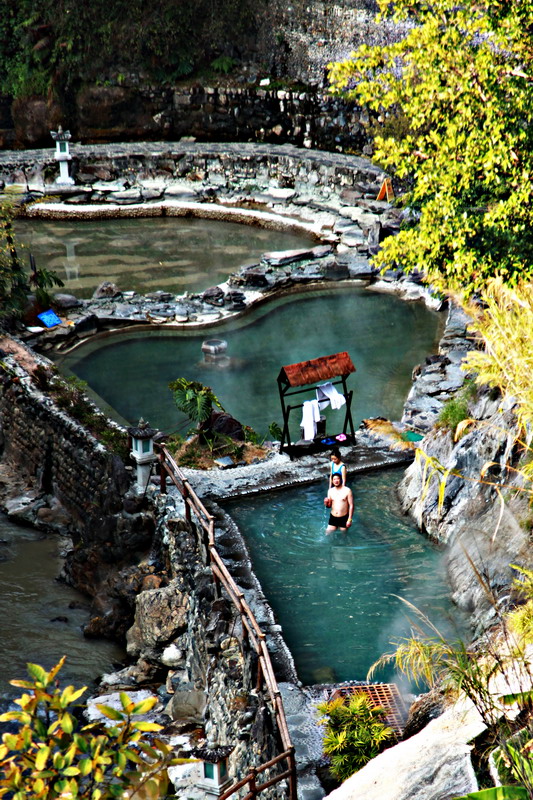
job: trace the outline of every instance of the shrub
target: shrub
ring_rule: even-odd
[[[471,377],[465,380],[464,384],[454,397],[450,398],[444,405],[439,415],[436,426],[455,432],[458,425],[469,417],[469,401],[475,398],[477,391],[475,382]]]
[[[280,441],[282,437],[283,433],[281,428],[277,422],[274,421],[269,424],[268,428],[269,434],[272,438],[272,439],[276,441]]]
[[[227,74],[233,69],[236,64],[236,60],[229,56],[221,55],[215,59],[211,62],[211,66],[214,71],[218,73]]]
[[[187,761],[173,758],[169,747],[156,737],[148,743],[146,733],[154,734],[161,730],[161,725],[134,719],[150,711],[157,701],[155,697],[135,703],[124,693],[120,694],[122,712],[108,705],[98,705],[98,710],[113,723],[108,727],[100,723],[82,725],[78,718],[80,705],[77,701],[87,689],[68,686],[61,689],[56,677],[65,660],[65,656],[48,672],[37,664],[27,664],[31,681],[11,681],[12,685],[23,688],[23,695],[15,701],[21,710],[0,714],[0,721],[18,724],[18,731],[3,734],[0,749],[0,796],[14,800],[25,800],[29,797],[41,800],[69,799],[104,800],[127,797],[131,800],[141,796],[154,800],[165,795],[168,783],[167,767]]]
[[[324,751],[331,759],[330,769],[334,777],[341,781],[346,779],[361,768],[395,738],[394,731],[383,722],[386,712],[382,707],[373,705],[365,693],[356,691],[347,697],[342,697],[319,705],[318,710],[321,715],[320,723],[325,724],[326,728],[323,745]]]
[[[439,415],[437,423],[437,427],[443,428],[454,432],[459,423],[468,418],[468,402],[466,398],[460,396],[456,396],[448,400],[444,405]]]

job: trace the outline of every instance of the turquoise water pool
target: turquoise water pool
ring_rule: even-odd
[[[466,624],[463,616],[451,602],[444,574],[443,553],[418,532],[413,523],[401,514],[395,491],[403,470],[396,469],[348,478],[354,496],[354,521],[347,533],[325,534],[326,514],[323,505],[327,484],[301,487],[263,496],[226,502],[224,507],[237,523],[248,546],[256,574],[283,630],[283,636],[294,658],[299,677],[304,684],[365,679],[369,668],[383,652],[392,652],[391,642],[408,635],[415,616],[399,598],[403,598],[416,606],[450,639],[465,634]],[[375,679],[388,680],[394,677],[394,670],[390,668],[376,674]]]
[[[348,387],[354,391],[352,411],[355,426],[364,418],[379,415],[394,419],[401,415],[403,403],[411,385],[411,369],[436,349],[443,318],[418,303],[405,303],[397,298],[350,286],[285,298],[254,310],[245,317],[205,331],[170,332],[158,329],[149,332],[117,334],[104,339],[89,342],[58,362],[60,367],[73,372],[87,383],[128,424],[136,423],[141,415],[156,427],[170,431],[184,424],[184,418],[176,409],[167,383],[179,377],[199,381],[212,387],[226,409],[240,421],[265,435],[272,421],[282,422],[276,378],[283,365],[347,350],[357,370],[348,380]],[[201,348],[203,340],[215,337],[228,341],[229,366],[218,368],[205,363]],[[343,419],[343,411],[329,412],[328,431],[338,433]],[[301,409],[291,414],[291,435],[298,440]],[[314,396],[300,395],[296,403]]]

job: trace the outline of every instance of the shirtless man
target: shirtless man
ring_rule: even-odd
[[[342,479],[341,474],[337,473],[332,475],[332,485],[328,492],[328,496],[324,499],[324,504],[331,509],[328,526],[326,530],[326,534],[338,529],[344,531],[351,526],[354,506],[352,490],[342,484]]]

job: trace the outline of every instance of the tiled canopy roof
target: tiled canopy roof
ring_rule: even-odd
[[[303,386],[329,380],[336,377],[348,375],[356,371],[349,354],[345,351],[339,353],[293,364],[282,367],[278,376],[278,380],[289,385],[291,387]]]

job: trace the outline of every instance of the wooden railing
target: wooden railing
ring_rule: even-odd
[[[289,799],[293,800],[297,799],[295,753],[290,737],[280,691],[275,677],[266,642],[266,638],[246,601],[243,593],[234,581],[215,546],[214,521],[163,443],[157,445],[160,469],[160,485],[162,494],[166,494],[166,478],[168,477],[181,494],[185,504],[186,521],[192,522],[192,515],[200,526],[202,534],[202,542],[206,556],[205,560],[210,566],[218,595],[222,586],[240,615],[244,638],[255,651],[258,659],[258,667],[256,688],[258,692],[264,685],[271,701],[283,751],[274,758],[258,767],[251,769],[248,775],[226,790],[218,800],[225,800],[247,784],[249,791],[242,800],[253,800],[264,790],[287,778],[289,785]],[[284,760],[287,760],[287,769],[263,783],[259,783],[257,779],[263,772]]]

